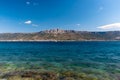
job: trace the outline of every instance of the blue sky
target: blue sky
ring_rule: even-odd
[[[69,29],[85,31],[103,31],[120,30],[120,0],[0,0],[0,33],[5,32],[37,32],[42,30],[58,28],[63,29]]]

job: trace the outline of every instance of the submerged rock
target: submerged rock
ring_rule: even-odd
[[[30,79],[30,80],[58,80],[58,77],[56,73],[53,72],[43,72],[43,73],[35,72],[35,71],[16,71],[16,72],[10,72],[10,73],[7,73],[3,75],[2,78],[7,79],[7,80],[11,80],[11,77],[12,79],[19,78],[20,79],[21,78],[22,79],[23,78],[23,79],[26,79],[27,78],[29,80]],[[29,79],[28,78],[29,78]]]
[[[49,72],[44,72],[30,71],[17,71],[13,72],[10,72],[5,74],[1,77],[2,79],[11,80],[115,80],[117,79],[113,79],[108,76],[109,77],[105,77],[101,76],[102,77],[98,76],[97,78],[97,75],[93,75],[84,73],[78,73],[74,71],[63,71],[59,73],[53,72],[47,71]]]

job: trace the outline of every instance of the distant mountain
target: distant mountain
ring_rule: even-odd
[[[47,30],[34,33],[1,33],[0,36],[0,40],[18,40],[22,41],[26,40],[24,41],[29,40],[62,40],[60,41],[65,40],[74,40],[78,41],[83,40],[120,40],[120,31],[115,31],[99,32],[94,32],[82,31],[68,30],[52,29],[51,30]]]

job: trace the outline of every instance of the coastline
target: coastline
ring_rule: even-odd
[[[112,41],[120,41],[120,40],[0,40],[0,42],[100,42],[109,41],[107,42]]]

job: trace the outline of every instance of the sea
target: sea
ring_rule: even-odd
[[[66,71],[73,71],[77,73],[84,73],[92,76],[93,75],[94,75],[101,78],[101,79],[102,80],[119,80],[120,70],[120,41],[78,41],[52,42],[29,42],[25,41],[27,42],[0,42],[0,72],[10,72],[20,70],[32,70],[44,72],[45,71],[53,71],[57,72]],[[111,77],[110,78],[110,79],[107,78]],[[103,78],[105,78],[106,79],[102,79]]]

